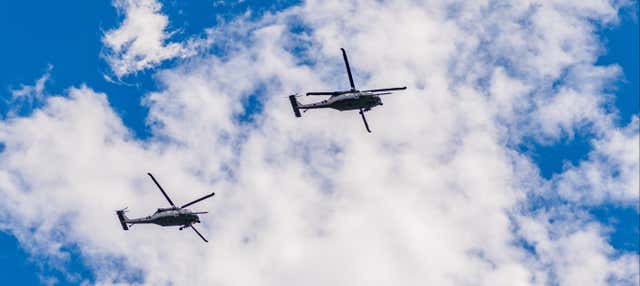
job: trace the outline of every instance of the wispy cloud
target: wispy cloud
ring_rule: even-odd
[[[124,15],[124,19],[118,28],[106,32],[103,37],[103,42],[106,48],[104,56],[116,76],[120,77],[156,66],[163,61],[177,57],[185,57],[193,54],[192,50],[182,43],[169,41],[173,32],[167,31],[169,23],[168,17],[161,12],[162,5],[157,0],[115,0],[113,5]]]
[[[11,117],[22,113],[26,110],[31,110],[40,106],[39,105],[44,103],[45,93],[45,86],[50,77],[53,66],[49,63],[45,72],[41,77],[37,79],[33,85],[21,85],[20,88],[14,89],[10,89],[11,96],[7,98],[5,103],[9,106],[9,111],[6,113]]]

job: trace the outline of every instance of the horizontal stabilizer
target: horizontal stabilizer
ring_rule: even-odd
[[[123,230],[127,230],[129,229],[126,223],[126,217],[124,213],[124,210],[119,210],[115,212],[117,213],[117,215],[123,229]]]
[[[289,97],[292,108],[294,113],[296,117],[301,117],[301,114],[299,109],[297,100],[295,96],[296,95],[290,95]]]

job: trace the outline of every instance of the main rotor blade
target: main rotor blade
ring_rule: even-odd
[[[180,207],[180,208],[184,208],[191,205],[201,201],[210,197],[216,194],[214,193],[210,193],[212,194],[209,194],[193,201],[186,204]]]
[[[343,56],[349,79],[350,85],[352,90],[355,90],[355,87],[352,75],[347,57],[345,50],[342,47],[341,49]]]
[[[305,94],[308,96],[311,95],[334,95],[337,93],[335,92],[309,92]]]
[[[361,108],[359,113],[362,117],[366,130],[370,133],[372,133],[370,129],[369,128],[366,118],[364,114],[364,112]]]
[[[342,91],[324,92],[310,92],[306,93],[307,96],[312,95],[318,95],[325,96],[329,95],[331,96],[335,96],[339,95],[354,92],[351,90],[345,90],[347,91]]]
[[[175,207],[175,204],[174,204],[166,193],[161,186],[153,176],[151,173],[147,173],[158,187],[167,200],[170,204],[170,205]]]
[[[189,226],[195,231],[198,236],[206,242],[208,242],[208,241],[196,228],[192,225]]]
[[[404,90],[408,87],[404,86],[406,87],[401,87],[387,88],[377,89],[365,90],[360,91],[362,92],[378,92],[389,91],[400,90]]]

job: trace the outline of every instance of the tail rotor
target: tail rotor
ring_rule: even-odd
[[[127,222],[128,218],[127,218],[125,213],[127,210],[127,208],[123,208],[125,209],[117,210],[116,213],[123,229],[123,230],[127,230],[130,228],[127,226]]]
[[[289,98],[294,114],[297,117],[301,117],[301,115],[298,102],[296,96],[298,95],[296,94],[292,95],[290,95]]]

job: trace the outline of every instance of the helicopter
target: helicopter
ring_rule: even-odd
[[[380,95],[386,95],[398,90],[405,90],[406,86],[402,87],[384,88],[379,89],[359,90],[356,89],[345,50],[341,48],[342,53],[346,68],[350,84],[351,89],[341,91],[319,92],[307,92],[306,96],[331,96],[321,102],[303,104],[297,101],[298,94],[290,95],[289,98],[295,117],[301,117],[301,109],[303,113],[310,109],[332,108],[340,111],[353,110],[359,110],[367,132],[371,132],[364,113],[369,111],[376,106],[383,105]]]
[[[193,212],[185,207],[192,205],[215,195],[212,193],[200,198],[178,207],[175,205],[151,173],[147,173],[160,190],[171,206],[168,208],[158,208],[156,212],[152,215],[140,218],[128,218],[125,213],[127,208],[115,211],[123,229],[128,231],[130,227],[135,224],[156,224],[162,226],[180,226],[179,230],[189,227],[194,230],[199,237],[206,242],[209,241],[192,225],[196,223],[200,223],[199,214],[205,214],[209,212]]]

